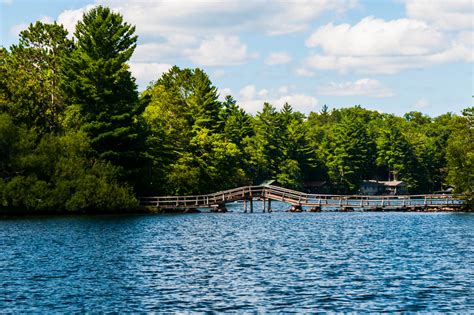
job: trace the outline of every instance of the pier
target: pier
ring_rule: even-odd
[[[227,212],[226,203],[242,201],[244,206],[243,212],[254,212],[254,200],[263,200],[263,209],[258,210],[265,212],[272,212],[271,201],[278,201],[288,203],[290,207],[287,211],[294,212],[308,211],[312,212],[329,211],[339,211],[343,212],[354,211],[456,211],[461,210],[464,204],[463,200],[450,195],[440,194],[412,195],[385,195],[381,196],[353,195],[309,194],[281,187],[270,186],[246,186],[204,195],[139,197],[139,206],[151,206],[164,211],[175,211],[190,212],[207,207],[212,212]]]

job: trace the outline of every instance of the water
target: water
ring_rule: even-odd
[[[269,214],[252,213],[165,215],[4,218],[0,220],[0,312],[25,312],[170,311],[263,311],[276,312],[307,311],[474,311],[474,214],[424,213],[274,213]]]

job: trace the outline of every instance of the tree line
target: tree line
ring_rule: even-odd
[[[356,193],[363,179],[396,179],[406,181],[410,193],[428,193],[451,186],[459,193],[472,194],[474,169],[473,162],[474,147],[473,132],[474,107],[465,108],[461,116],[449,113],[433,118],[413,111],[401,117],[368,110],[360,106],[330,110],[325,105],[320,112],[312,112],[307,115],[296,111],[287,103],[280,109],[266,102],[256,115],[247,114],[230,94],[221,102],[217,89],[203,70],[173,67],[140,93],[127,65],[136,47],[135,27],[124,21],[123,16],[99,5],[86,13],[77,25],[72,39],[61,25],[36,22],[20,33],[18,44],[0,50],[0,208],[56,212],[115,211],[134,208],[137,203],[136,196],[150,195],[206,193],[241,185],[256,184],[263,180],[274,179],[288,187],[302,189],[306,181],[326,182],[329,193]]]

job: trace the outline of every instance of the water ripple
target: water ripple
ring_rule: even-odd
[[[204,312],[248,312],[381,311],[464,312],[474,310],[474,215],[433,213],[264,213],[242,214],[237,212],[226,214],[132,216],[101,216],[29,218],[5,218],[0,221],[0,312],[117,312],[121,311]]]

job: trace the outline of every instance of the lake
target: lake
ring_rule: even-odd
[[[236,212],[220,214],[83,216],[0,218],[0,312],[58,312],[149,311],[175,312],[236,311],[240,312],[375,311],[448,311],[465,312],[474,309],[474,214],[452,213],[292,213],[281,212],[244,214],[239,203],[228,207]],[[284,208],[280,205],[273,205],[276,210]]]

